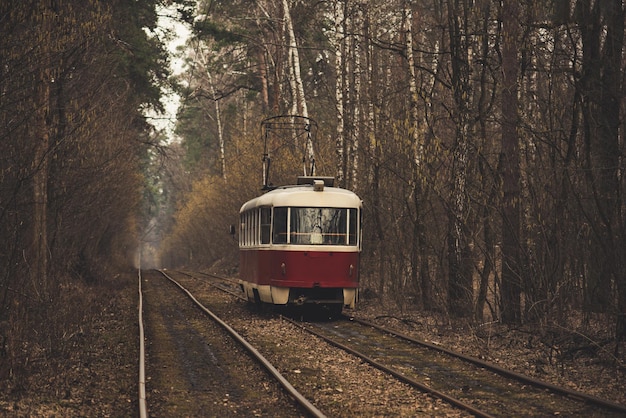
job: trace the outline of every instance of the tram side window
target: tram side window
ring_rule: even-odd
[[[260,212],[261,220],[260,218],[261,230],[261,244],[270,244],[271,220],[271,207],[261,207]]]
[[[242,213],[240,217],[239,238],[239,245],[243,245],[245,244],[246,234],[246,214]]]
[[[251,229],[251,219],[252,217],[250,212],[246,212],[246,245],[249,246],[251,245],[251,234],[252,236]]]
[[[246,227],[247,231],[246,238],[246,244],[247,246],[251,246],[253,244],[252,240],[253,234],[252,226],[253,218],[253,214],[250,210],[247,214]]]
[[[358,230],[357,227],[358,223],[357,222],[358,218],[357,217],[357,210],[355,209],[349,209],[349,238],[348,236],[349,241],[348,244],[351,245],[356,245],[357,243]]]
[[[243,214],[243,226],[244,230],[243,237],[243,245],[249,245],[250,243],[248,239],[250,232],[250,214],[251,213],[247,212]]]
[[[251,236],[250,245],[254,245],[258,244],[258,210],[254,209],[251,213]]]
[[[284,207],[274,207],[273,224],[273,244],[287,244],[287,218],[288,208]]]
[[[244,219],[245,221],[245,216],[242,212],[242,214],[240,214],[240,221],[239,240],[239,245],[243,245],[244,243],[245,224]]]
[[[247,243],[246,241],[247,239],[247,213],[244,212],[242,215],[242,227],[241,242],[244,247]]]
[[[252,218],[251,227],[251,245],[258,245],[259,241],[259,230],[258,225],[259,217],[259,213],[258,209],[254,209],[251,213]]]

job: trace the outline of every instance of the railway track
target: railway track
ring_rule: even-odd
[[[365,416],[407,416],[458,417],[471,416],[423,393],[418,392],[403,384],[393,377],[365,365],[353,356],[320,343],[318,339],[290,324],[271,311],[257,310],[243,298],[237,282],[219,276],[196,273],[167,271],[193,293],[196,298],[222,317],[228,317],[230,325],[257,347],[294,386],[326,415],[350,417]],[[217,293],[230,298],[231,304],[216,303]],[[223,292],[236,296],[236,300]],[[367,381],[367,387],[362,386]]]
[[[341,321],[313,323],[303,323],[288,320],[335,346],[347,351],[374,366],[421,390],[428,392],[476,416],[484,417],[543,416],[622,417],[626,415],[626,407],[609,401],[537,380],[527,376],[504,369],[496,365],[437,346],[363,320],[351,318],[345,318]]]
[[[626,407],[581,393],[540,382],[528,377],[511,372],[477,359],[463,356],[441,347],[426,343],[368,322],[356,319],[308,323],[286,319],[292,324],[344,350],[402,382],[438,398],[474,416],[546,416],[550,415],[573,416],[625,416]],[[225,278],[215,275],[202,274],[204,279],[210,278],[226,283],[215,286],[241,298],[235,281],[224,282]],[[188,277],[201,276],[194,273]]]
[[[183,286],[165,273],[152,272],[144,275],[144,315],[146,323],[146,404],[151,416],[266,416],[270,415],[287,417],[304,416],[324,417],[322,413],[292,387],[288,382],[257,350],[216,315],[204,306]]]

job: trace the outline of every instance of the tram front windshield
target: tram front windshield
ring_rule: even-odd
[[[310,245],[357,245],[357,212],[355,208],[281,207],[275,207],[273,215],[273,244]]]

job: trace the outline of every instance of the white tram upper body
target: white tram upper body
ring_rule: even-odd
[[[354,307],[358,297],[359,271],[359,257],[361,249],[361,218],[362,200],[354,193],[344,189],[326,186],[333,183],[331,178],[299,177],[298,185],[279,187],[245,203],[241,208],[239,237],[241,285],[249,301],[279,305],[301,305],[310,303],[324,305],[339,313],[343,307]]]

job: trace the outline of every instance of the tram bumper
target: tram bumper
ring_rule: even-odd
[[[281,287],[271,286],[271,293],[272,303],[278,305],[286,305],[289,301],[290,292],[290,288],[286,287]]]
[[[354,309],[358,298],[358,289],[354,288],[344,288],[343,291],[343,302],[344,306],[350,308],[350,309]]]

